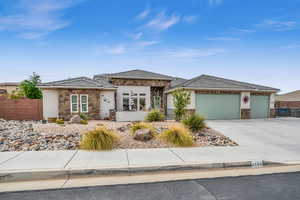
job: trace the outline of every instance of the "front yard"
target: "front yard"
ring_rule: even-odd
[[[130,127],[133,123],[128,122],[96,121],[89,121],[88,125],[72,124],[59,125],[54,123],[43,124],[39,122],[29,121],[8,121],[0,119],[0,152],[9,151],[30,151],[53,150],[73,150],[78,148],[82,135],[87,131],[95,129],[98,126],[104,126],[115,131],[120,136],[120,140],[115,148],[123,149],[126,148],[154,148],[173,147],[173,145],[166,143],[157,137],[155,137],[149,141],[145,142],[135,140],[130,131]],[[198,147],[213,146],[236,146],[236,143],[218,132],[210,128],[205,128],[202,130],[192,134],[194,141],[194,146]],[[159,134],[169,126],[179,124],[179,122],[171,121],[166,121],[162,122],[153,122],[152,124],[155,128],[157,133]]]

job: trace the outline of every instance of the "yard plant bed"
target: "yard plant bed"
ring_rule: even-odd
[[[131,123],[127,122],[97,121],[89,121],[89,125],[73,124],[60,125],[53,123],[43,124],[39,122],[29,121],[8,121],[0,119],[0,152],[11,151],[30,151],[53,150],[71,150],[78,149],[79,143],[82,136],[86,131],[92,130],[99,126],[104,126],[114,130],[120,135],[120,141],[115,148],[123,149],[128,148],[161,148],[172,147],[172,145],[166,143],[157,138],[155,138],[149,141],[145,142],[138,141],[134,139],[130,130]],[[216,146],[236,146],[236,143],[213,129],[209,128],[206,128],[192,135],[195,142],[194,147]],[[178,122],[170,121],[166,121],[164,122],[153,122],[152,124],[155,128],[158,134],[171,125],[179,124]]]

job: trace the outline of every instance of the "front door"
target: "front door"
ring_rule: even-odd
[[[102,119],[106,119],[110,117],[110,110],[115,108],[114,91],[101,91],[100,96],[100,118]]]

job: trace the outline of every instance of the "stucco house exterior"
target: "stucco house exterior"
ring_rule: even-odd
[[[4,92],[2,93],[9,93],[9,94],[13,92],[14,91],[18,90],[18,86],[21,84],[18,82],[3,82],[1,83],[0,84],[0,90]]]
[[[187,90],[191,92],[191,101],[187,108],[192,113],[198,113],[209,119],[243,119],[275,117],[274,105],[275,101],[275,95],[279,90],[274,88],[236,81],[205,75],[200,76],[189,80],[141,70],[131,70],[118,73],[94,75],[93,79],[86,77],[81,77],[45,83],[39,85],[43,93],[43,116],[45,119],[54,118],[63,118],[67,120],[73,116],[80,113],[84,113],[91,119],[108,119],[120,121],[136,121],[143,120],[147,114],[151,109],[159,109],[166,114],[169,119],[173,118],[174,109],[172,97],[172,91],[179,88]]]
[[[296,91],[290,92],[285,94],[277,95],[275,98],[276,102],[275,106],[278,112],[277,114],[279,115],[296,117],[300,117],[300,90],[298,90]]]

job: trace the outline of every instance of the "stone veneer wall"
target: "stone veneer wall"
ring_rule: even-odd
[[[250,119],[251,118],[251,114],[250,116],[251,112],[251,109],[241,109],[241,119]]]
[[[276,110],[274,109],[270,109],[270,118],[276,118]]]
[[[68,120],[73,116],[71,115],[76,115],[80,114],[80,99],[79,102],[79,112],[77,113],[71,113],[70,102],[70,95],[73,94],[79,94],[78,98],[80,98],[80,94],[87,94],[88,96],[88,113],[83,113],[87,115],[89,119],[100,119],[100,90],[92,89],[86,89],[82,90],[78,89],[60,89],[59,91],[58,89],[59,97],[59,118],[64,118],[62,119]]]
[[[169,88],[170,86],[170,81],[166,80],[150,80],[132,79],[127,79],[113,78],[110,80],[113,85],[118,86],[147,86],[158,87],[162,87]]]

